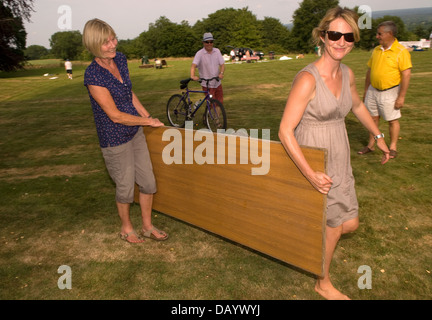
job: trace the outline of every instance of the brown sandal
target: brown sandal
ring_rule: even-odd
[[[163,241],[168,239],[168,234],[158,229],[153,226],[151,229],[146,231],[142,230],[141,229],[141,233],[140,233],[142,237],[149,238],[153,240],[159,241]],[[152,233],[155,232],[162,236],[163,237],[157,237]]]
[[[390,153],[389,156],[390,154],[390,159],[392,159],[396,158],[398,154],[396,150],[390,149]]]
[[[126,234],[119,233],[119,235],[120,239],[127,242],[131,244],[141,243],[145,241],[145,240],[140,237],[135,231],[132,231]],[[135,242],[128,239],[131,235],[133,235],[139,240]]]
[[[363,155],[371,152],[374,152],[374,150],[369,148],[368,146],[365,146],[363,149],[357,152],[359,155]]]

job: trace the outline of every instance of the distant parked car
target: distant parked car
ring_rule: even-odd
[[[259,57],[260,60],[262,60],[264,56],[264,53],[261,51],[255,51],[249,48],[245,47],[240,47],[226,46],[229,48],[234,51],[235,57],[239,59],[236,60],[240,60],[245,56],[249,54],[250,57],[256,56]]]
[[[255,51],[255,55],[259,57],[261,61],[264,57],[264,53],[261,51]]]

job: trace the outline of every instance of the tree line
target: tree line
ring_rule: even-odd
[[[293,28],[289,28],[278,19],[270,17],[266,17],[261,20],[246,7],[241,9],[227,8],[221,9],[198,21],[192,27],[186,20],[179,23],[173,22],[163,15],[153,23],[149,24],[148,30],[143,32],[136,38],[127,40],[119,39],[118,50],[126,54],[129,59],[139,59],[146,55],[149,59],[169,57],[192,57],[202,46],[202,37],[205,32],[212,32],[215,39],[215,45],[224,53],[229,53],[232,47],[245,47],[266,53],[272,51],[278,54],[313,52],[314,47],[311,41],[312,28],[316,27],[328,9],[339,5],[339,0],[303,0],[293,15]],[[82,47],[82,35],[80,31],[66,31],[54,33],[50,39],[50,50],[42,46],[34,45],[24,48],[26,34],[21,20],[30,16],[32,0],[2,0],[0,4],[0,24],[2,28],[10,22],[12,17],[16,25],[10,25],[10,33],[14,34],[18,44],[9,49],[17,54],[21,51],[22,59],[17,63],[16,68],[26,59],[55,58],[77,60],[92,60],[91,55]],[[372,19],[372,29],[361,29],[361,41],[355,45],[359,48],[369,50],[377,44],[375,37],[376,27],[379,23],[385,20],[393,20],[398,25],[399,31],[398,38],[405,40],[416,40],[424,35],[408,32],[401,18],[394,16],[386,16],[378,19]],[[11,70],[15,68],[11,60],[5,61],[2,53],[0,64],[0,70]],[[19,3],[25,4],[30,3],[21,12],[27,15],[22,16],[17,8],[13,8],[10,4]],[[417,33],[428,33],[419,28]],[[358,11],[356,6],[353,10]]]
[[[289,51],[290,30],[277,19],[269,17],[260,20],[247,8],[240,9],[226,8],[217,11],[198,21],[192,27],[186,20],[179,23],[173,22],[163,15],[153,23],[149,24],[148,30],[141,33],[136,39],[119,40],[117,50],[123,52],[129,60],[146,56],[151,59],[158,57],[191,57],[202,47],[202,37],[205,32],[212,32],[215,39],[215,45],[224,53],[229,53],[231,47],[247,47],[256,50],[283,52]],[[36,59],[42,57],[50,57],[63,59],[84,60],[92,59],[81,44],[81,33],[77,31],[64,31],[53,34],[50,39],[51,51],[41,46],[31,46],[25,51],[29,59]]]
[[[23,20],[29,21],[33,6],[33,0],[1,0],[0,3],[0,71],[12,71],[21,66],[25,60],[24,51],[26,43],[26,38],[27,34],[24,29]]]

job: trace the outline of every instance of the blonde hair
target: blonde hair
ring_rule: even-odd
[[[353,31],[354,35],[355,42],[358,42],[360,39],[360,31],[358,25],[358,17],[357,13],[350,9],[346,8],[341,8],[340,6],[327,10],[326,14],[317,27],[313,29],[312,34],[313,41],[316,46],[320,46],[322,41],[320,37],[325,36],[324,32],[328,31],[330,23],[339,18],[343,18],[351,27]]]
[[[83,39],[83,44],[87,50],[91,53],[96,57],[101,57],[101,47],[104,42],[110,37],[116,37],[116,34],[112,27],[107,23],[99,19],[92,19],[87,22],[84,27],[82,41]]]

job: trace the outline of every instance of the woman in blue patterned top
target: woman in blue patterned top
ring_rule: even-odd
[[[126,57],[121,52],[116,52],[117,40],[114,30],[105,22],[94,18],[86,23],[83,33],[83,45],[96,57],[85,71],[84,84],[88,90],[100,145],[107,169],[116,186],[116,200],[118,212],[122,223],[120,238],[131,243],[142,243],[145,237],[160,241],[169,238],[166,233],[157,229],[152,225],[151,218],[153,195],[156,191],[156,183],[150,158],[142,126],[161,127],[163,123],[152,117],[134,94],[129,74]],[[143,223],[140,235],[135,232],[130,219],[130,205],[134,198],[134,187],[136,181],[140,191],[139,198]]]

